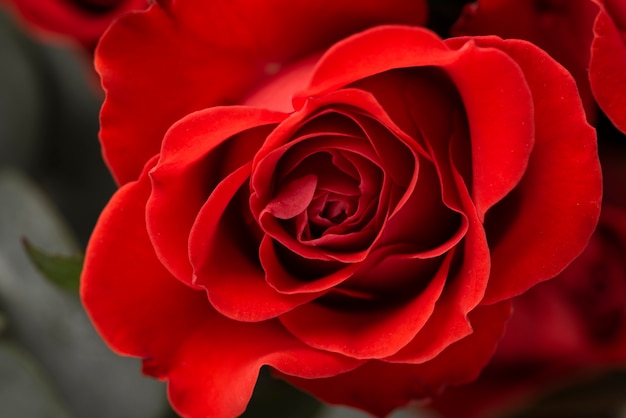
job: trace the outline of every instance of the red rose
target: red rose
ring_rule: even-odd
[[[524,39],[534,43],[545,50],[570,71],[576,80],[584,103],[591,121],[595,120],[594,99],[611,120],[622,132],[626,132],[626,97],[622,92],[626,90],[626,3],[622,0],[482,0],[465,6],[464,12],[453,29],[453,33],[460,35],[497,35],[506,38]]]
[[[47,38],[51,35],[60,35],[74,40],[92,52],[102,34],[106,30],[113,20],[123,13],[133,10],[146,8],[150,0],[2,0],[14,8],[26,22],[38,32],[43,33]]]
[[[605,198],[599,224],[585,251],[557,277],[533,288],[514,301],[514,313],[494,356],[479,378],[475,382],[447,390],[432,406],[447,417],[480,417],[497,410],[523,404],[543,391],[587,370],[626,362],[626,263],[624,259],[626,252],[626,201],[623,194],[623,180],[626,176],[624,147],[606,147],[602,161],[605,178]]]
[[[95,59],[108,95],[101,114],[103,151],[115,176],[122,185],[102,214],[87,251],[81,291],[84,304],[103,337],[116,352],[144,358],[144,373],[169,381],[169,397],[175,409],[184,416],[234,416],[244,411],[260,367],[267,364],[291,382],[327,401],[348,404],[381,416],[412,399],[430,396],[444,386],[473,380],[489,358],[509,316],[510,298],[559,273],[584,247],[596,224],[601,190],[594,130],[588,125],[573,81],[567,72],[531,43],[491,38],[443,40],[417,25],[424,19],[423,4],[413,1],[256,2],[201,2],[189,0],[153,5],[147,12],[124,16],[105,34]]]

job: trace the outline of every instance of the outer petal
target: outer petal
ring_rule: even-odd
[[[505,57],[497,51],[476,46],[470,41],[458,50],[462,53],[455,62],[444,67],[458,89],[465,106],[470,132],[473,177],[471,187],[471,194],[480,219],[484,219],[485,212],[510,192],[519,182],[527,167],[529,157],[534,144],[533,131],[532,98],[520,69],[509,57]]]
[[[524,73],[533,96],[536,123],[535,144],[526,173],[518,187],[499,205],[492,209],[491,219],[488,214],[485,225],[492,250],[492,271],[484,303],[491,303],[515,296],[537,283],[555,276],[584,249],[596,225],[599,216],[602,187],[595,132],[588,124],[573,80],[567,71],[536,46],[521,40],[504,40],[494,37],[470,38],[480,47],[498,48],[510,55],[518,64]],[[467,39],[457,38],[449,44],[462,45]]]
[[[353,371],[326,379],[308,380],[285,376],[288,381],[322,399],[326,402],[344,404],[363,409],[379,417],[386,416],[394,409],[416,399],[429,398],[447,385],[465,383],[476,378],[489,359],[502,332],[511,310],[508,301],[495,305],[479,307],[469,315],[475,331],[469,336],[451,346],[431,361],[418,365],[396,364],[385,363],[381,361],[371,361]]]
[[[81,295],[85,306],[100,333],[116,352],[144,358],[144,372],[156,377],[169,380],[169,395],[174,408],[183,416],[233,417],[242,413],[251,395],[259,368],[266,363],[285,373],[310,378],[326,377],[353,369],[360,362],[337,355],[316,351],[306,346],[285,331],[276,320],[253,324],[232,321],[221,316],[212,309],[203,292],[193,290],[174,278],[160,263],[153,251],[143,221],[145,203],[150,191],[150,184],[145,172],[138,182],[129,183],[118,191],[101,216],[90,243],[82,279]]]
[[[626,88],[626,27],[618,27],[618,23],[626,24],[626,10],[616,7],[615,13],[620,16],[610,16],[603,4],[613,4],[609,1],[593,0],[601,8],[596,18],[594,26],[594,38],[591,49],[591,59],[589,65],[589,76],[593,93],[599,105],[616,127],[626,134],[626,96],[624,92]],[[617,6],[619,2],[614,2]]]
[[[253,0],[213,0],[198,2],[175,1],[156,3],[146,12],[127,16],[119,21],[102,39],[97,52],[96,62],[107,96],[101,115],[101,136],[105,157],[117,181],[123,183],[136,178],[147,160],[158,151],[165,131],[173,122],[198,109],[216,105],[237,103],[285,64],[318,51],[349,34],[377,24],[391,23],[422,24],[425,17],[425,2],[421,0],[412,1],[392,0],[381,2],[377,0],[324,0],[313,2],[295,2],[287,0],[273,0],[261,2]]]

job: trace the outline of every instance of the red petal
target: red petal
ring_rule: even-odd
[[[106,159],[118,182],[123,183],[136,178],[147,160],[158,152],[164,133],[172,123],[191,112],[211,106],[238,103],[280,66],[321,50],[347,35],[377,24],[391,23],[422,24],[425,18],[425,2],[420,0],[408,2],[401,0],[323,0],[312,2],[235,0],[199,2],[157,2],[147,12],[126,16],[118,21],[102,39],[97,51],[96,62],[107,96],[101,115],[101,137]]]
[[[481,220],[487,210],[509,193],[519,182],[526,169],[534,140],[534,119],[532,98],[520,67],[507,55],[497,50],[478,47],[470,40],[458,49],[460,53],[457,60],[443,67],[452,79],[463,101],[468,122],[471,145],[473,181],[471,187],[471,194]],[[447,45],[456,45],[452,41]]]
[[[471,335],[451,346],[434,359],[426,363],[414,365],[385,363],[381,361],[370,361],[353,371],[329,378],[309,380],[285,376],[288,381],[329,403],[347,405],[363,409],[379,417],[387,416],[392,410],[414,400],[428,398],[435,394],[446,385],[466,383],[476,378],[491,356],[497,342],[504,330],[504,325],[510,314],[510,303],[505,302],[489,306],[481,306],[469,315],[474,331]]]
[[[446,206],[442,199],[441,185],[435,169],[429,161],[422,160],[419,166],[419,173],[415,176],[414,183],[405,197],[398,204],[397,208],[389,216],[383,228],[380,238],[376,242],[376,247],[401,243],[412,246],[412,252],[421,252],[420,258],[434,257],[443,254],[458,243],[466,233],[467,226],[463,216]]]
[[[339,42],[329,49],[320,60],[314,72],[310,86],[294,98],[294,105],[299,109],[308,98],[319,96],[362,79],[393,69],[430,65],[439,65],[453,60],[455,53],[450,51],[434,33],[422,28],[397,26],[380,26],[352,36]]]
[[[275,196],[266,206],[264,212],[268,212],[278,219],[290,219],[305,211],[308,206],[310,205],[317,186],[317,177],[311,174],[294,180],[287,184],[283,185]]]
[[[339,265],[339,266],[323,261],[300,259],[293,272],[290,271],[285,260],[281,260],[277,255],[275,246],[281,246],[266,235],[261,242],[259,253],[261,263],[266,274],[266,282],[280,293],[289,294],[315,293],[316,297],[340,284],[350,277],[358,267],[358,264]],[[322,276],[311,280],[306,280],[306,278],[316,273]],[[315,270],[330,269],[331,271],[325,274]],[[309,261],[312,265],[306,266],[306,261]],[[303,270],[308,268],[308,272]]]

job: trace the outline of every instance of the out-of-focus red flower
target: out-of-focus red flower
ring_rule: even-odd
[[[463,14],[456,24],[452,31],[455,35],[496,35],[506,38],[524,39],[534,43],[546,51],[569,70],[576,79],[590,121],[595,121],[595,101],[621,132],[626,132],[626,83],[626,2],[621,0],[480,0],[466,6]]]
[[[0,3],[8,4],[22,19],[28,27],[45,38],[56,37],[63,39],[70,39],[78,43],[88,50],[92,52],[98,41],[111,22],[123,13],[134,10],[145,9],[152,0],[2,0]]]
[[[622,0],[592,0],[600,8],[594,23],[594,37],[589,65],[589,75],[593,93],[600,107],[619,130],[626,133],[626,85],[626,3]]]

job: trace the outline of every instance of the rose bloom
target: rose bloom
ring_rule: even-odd
[[[622,0],[480,0],[466,6],[462,15],[451,32],[457,35],[496,35],[506,38],[524,39],[534,43],[545,50],[571,72],[577,82],[591,122],[595,120],[594,99],[611,120],[622,132],[626,132],[626,97],[623,93],[626,89],[626,2]]]
[[[150,0],[0,0],[0,4],[5,3],[15,10],[30,28],[45,38],[52,36],[59,36],[65,39],[72,39],[90,51],[92,51],[103,33],[111,23],[115,19],[121,14],[133,10],[146,8]]]
[[[268,365],[278,375],[327,402],[351,405],[381,416],[413,399],[427,398],[445,386],[473,380],[491,356],[510,313],[510,298],[559,273],[585,246],[597,222],[602,184],[594,130],[588,125],[575,84],[569,73],[533,44],[491,37],[442,40],[419,25],[425,20],[424,4],[416,1],[212,1],[157,2],[145,12],[124,16],[104,35],[95,57],[107,96],[101,114],[101,140],[107,162],[120,187],[103,212],[88,246],[80,296],[97,329],[115,352],[142,358],[144,373],[168,381],[168,398],[181,416],[229,417],[243,413],[261,366]]]
[[[605,178],[605,198],[599,224],[585,251],[556,278],[538,285],[514,301],[514,312],[496,352],[478,380],[470,384],[449,389],[431,405],[446,417],[475,417],[490,416],[494,412],[526,404],[547,389],[554,388],[569,380],[606,366],[626,364],[626,241],[626,198],[623,193],[623,183],[626,176],[626,147],[605,144],[602,161]]]

